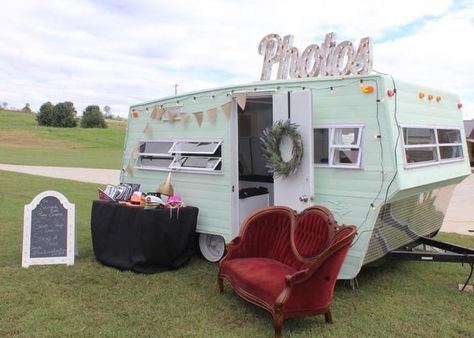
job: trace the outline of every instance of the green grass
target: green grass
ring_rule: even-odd
[[[0,110],[0,162],[11,164],[82,167],[95,168],[109,168],[116,169],[120,168],[122,157],[126,122],[108,121],[108,129],[63,128],[41,127],[37,125],[34,114],[28,113],[5,111]]]
[[[273,335],[271,316],[266,312],[242,300],[226,285],[224,294],[218,294],[216,283],[217,264],[207,262],[196,256],[189,264],[179,270],[150,275],[142,275],[106,267],[96,262],[93,253],[90,234],[90,205],[96,194],[96,185],[38,177],[0,171],[0,318],[0,336],[13,337],[75,337],[80,336],[127,337],[269,337]],[[334,325],[325,325],[323,316],[285,320],[283,332],[285,337],[473,337],[474,294],[457,292],[456,285],[467,277],[468,268],[459,264],[407,262],[397,262],[364,270],[358,277],[360,288],[352,291],[341,282],[337,286],[333,303]],[[74,266],[34,266],[26,269],[21,267],[23,208],[38,193],[50,189],[62,192],[76,207],[76,224],[78,232],[79,253]],[[474,248],[474,237],[443,233],[439,238]]]

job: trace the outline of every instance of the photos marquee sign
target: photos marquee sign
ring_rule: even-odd
[[[272,66],[278,62],[277,79],[297,78],[301,78],[323,76],[330,76],[359,75],[368,74],[372,68],[373,59],[371,38],[367,37],[361,39],[356,51],[351,41],[345,41],[338,43],[335,42],[335,33],[327,33],[324,41],[321,45],[313,44],[309,45],[301,54],[297,47],[293,47],[293,35],[287,35],[282,38],[277,34],[270,34],[264,37],[260,42],[258,49],[259,54],[264,56],[261,76],[261,80],[270,80],[272,72]]]

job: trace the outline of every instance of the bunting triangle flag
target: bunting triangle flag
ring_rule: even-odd
[[[131,154],[131,159],[135,159],[137,157],[139,149],[138,145],[137,145],[132,149]]]
[[[207,111],[207,115],[208,119],[211,123],[215,123],[217,118],[217,110],[216,108],[212,108]]]
[[[227,119],[230,119],[232,107],[232,102],[230,101],[221,106],[222,110],[224,113]]]
[[[193,113],[193,114],[199,127],[201,127],[201,126],[203,119],[203,112],[197,112]]]
[[[176,112],[171,111],[167,111],[169,123],[172,124],[175,122],[176,114]]]
[[[130,175],[133,176],[133,167],[131,163],[131,161],[129,161],[125,169],[125,172]]]
[[[241,109],[244,110],[246,105],[246,93],[241,93],[236,95],[236,100]]]
[[[147,123],[144,129],[144,133],[147,135],[151,134],[152,132],[152,130],[149,124],[150,123]]]
[[[158,120],[161,120],[164,112],[164,109],[161,107],[157,105],[158,106],[155,106],[151,114],[151,118]]]
[[[185,112],[181,112],[180,115],[180,121],[182,125],[186,125],[188,123],[189,115],[189,114]]]

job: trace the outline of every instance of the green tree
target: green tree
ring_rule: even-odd
[[[114,117],[111,112],[111,107],[107,105],[103,107],[104,113],[104,118],[107,119],[114,119]]]
[[[53,109],[53,122],[52,126],[57,127],[61,127],[72,128],[77,126],[77,121],[75,117],[76,111],[72,102],[66,101],[67,102],[62,102],[55,105]]]
[[[24,107],[22,108],[22,112],[31,112],[31,108],[29,103],[26,103]]]
[[[44,103],[40,108],[40,110],[36,117],[38,124],[43,126],[62,127],[71,128],[77,126],[76,113],[74,106],[72,102],[66,101],[54,105],[50,102]]]
[[[81,127],[84,128],[107,128],[107,124],[106,123],[103,115],[98,105],[88,105],[83,113],[83,115],[81,121]]]
[[[52,105],[52,103],[48,101],[43,104],[40,108],[39,112],[36,117],[36,119],[38,123],[38,125],[43,126],[52,126],[53,116],[53,111],[54,105]]]

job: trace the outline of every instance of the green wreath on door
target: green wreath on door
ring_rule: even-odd
[[[287,177],[296,172],[301,163],[304,151],[301,136],[298,130],[298,125],[292,123],[288,120],[285,121],[281,120],[275,122],[272,126],[263,130],[261,140],[263,155],[266,162],[266,165],[270,172],[275,174],[275,177]],[[293,144],[292,153],[291,151],[292,156],[289,161],[284,161],[281,155],[280,149],[280,145],[284,137],[289,137]]]

